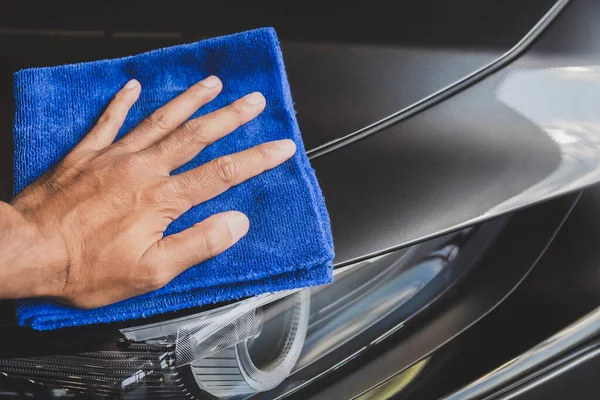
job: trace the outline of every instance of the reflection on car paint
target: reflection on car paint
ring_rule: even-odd
[[[511,71],[498,88],[496,95],[500,101],[540,128],[557,147],[560,153],[560,161],[554,170],[543,179],[522,192],[487,211],[486,215],[496,215],[583,188],[589,185],[600,182],[600,114],[597,109],[600,99],[600,66],[572,66],[571,67],[518,70]]]

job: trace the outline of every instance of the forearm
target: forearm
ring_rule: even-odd
[[[43,237],[32,222],[28,220],[10,204],[0,202],[0,298],[20,298],[42,296],[52,293],[50,287],[56,287],[64,277],[53,275],[51,271],[59,269],[53,268],[53,259],[55,259],[55,252]]]

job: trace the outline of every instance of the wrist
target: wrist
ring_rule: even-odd
[[[0,298],[54,297],[61,293],[66,277],[66,267],[67,259],[64,254],[62,243],[54,243],[58,239],[55,235],[47,234],[33,221],[27,218],[23,214],[10,204],[0,202]]]

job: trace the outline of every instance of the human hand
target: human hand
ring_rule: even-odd
[[[78,145],[54,168],[20,193],[9,206],[0,202],[0,210],[20,232],[21,257],[11,261],[11,273],[0,282],[0,297],[51,297],[65,303],[84,308],[99,307],[160,288],[184,270],[226,250],[247,233],[250,223],[244,214],[234,211],[217,214],[180,233],[163,238],[163,233],[169,224],[189,209],[266,170],[277,166],[292,156],[296,149],[293,141],[285,140],[262,144],[242,152],[219,158],[187,172],[170,176],[172,171],[194,158],[203,148],[256,117],[265,108],[265,98],[259,93],[250,94],[226,107],[201,117],[187,121],[196,110],[216,97],[223,86],[218,78],[210,77],[193,86],[157,111],[117,142],[113,142],[131,107],[140,95],[141,87],[137,81],[130,81],[114,98],[96,125]]]

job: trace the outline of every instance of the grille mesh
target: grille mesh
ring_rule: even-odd
[[[175,366],[173,345],[162,345],[132,344],[124,351],[101,351],[67,355],[6,359],[0,361],[0,371],[10,377],[28,379],[44,386],[92,395],[96,398],[151,399],[176,398],[194,399],[184,385]]]

